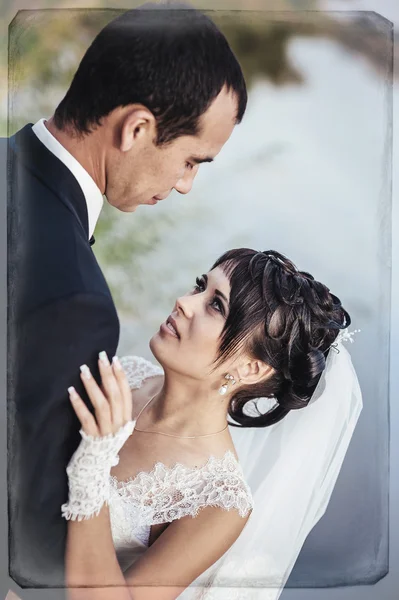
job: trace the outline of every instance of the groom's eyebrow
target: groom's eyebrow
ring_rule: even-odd
[[[201,158],[201,157],[192,156],[189,160],[192,162],[194,162],[196,164],[206,163],[210,163],[214,161],[215,160],[211,157],[205,157]]]

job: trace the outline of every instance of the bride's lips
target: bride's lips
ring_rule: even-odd
[[[161,330],[178,339],[180,339],[180,337],[175,320],[170,316],[169,316],[164,323],[161,324]]]

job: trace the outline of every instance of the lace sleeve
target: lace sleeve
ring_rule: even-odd
[[[162,463],[156,463],[151,472],[141,472],[131,480],[120,482],[113,478],[113,485],[117,487],[120,496],[134,507],[136,524],[148,526],[172,521],[187,516],[196,517],[201,508],[208,506],[212,506],[227,510],[237,509],[241,517],[246,517],[253,507],[253,501],[251,492],[243,477],[241,469],[234,456],[231,452],[227,451],[223,457],[219,458],[211,456],[205,465],[197,469],[177,463],[171,468],[167,467]]]
[[[135,356],[123,356],[120,360],[128,379],[129,384],[131,389],[138,389],[146,379],[164,374],[163,370],[160,366],[156,365],[141,357]]]

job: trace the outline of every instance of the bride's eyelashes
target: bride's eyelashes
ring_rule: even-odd
[[[214,295],[210,303],[211,307],[225,317],[226,315],[226,310],[224,305],[220,298],[216,295]],[[196,284],[193,289],[194,289],[194,293],[201,293],[205,291],[207,287],[207,282],[204,276],[200,278],[198,276],[196,279]]]
[[[206,287],[206,283],[204,279],[205,278],[201,278],[197,277],[196,280],[196,284],[194,287],[194,291],[197,292],[201,292],[205,291]]]

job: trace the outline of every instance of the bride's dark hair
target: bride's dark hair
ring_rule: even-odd
[[[274,373],[268,380],[238,389],[231,400],[228,413],[242,427],[265,427],[277,423],[292,410],[307,406],[325,367],[327,355],[340,330],[349,326],[351,319],[338,298],[324,285],[307,272],[298,271],[294,264],[283,255],[273,250],[261,252],[243,248],[228,251],[215,262],[212,268],[220,267],[228,277],[231,285],[229,312],[222,334],[216,366],[220,364],[238,350],[243,349],[255,358],[263,361],[274,369]],[[257,398],[274,398],[277,404],[264,414],[259,409],[254,417],[244,412],[245,404]]]

